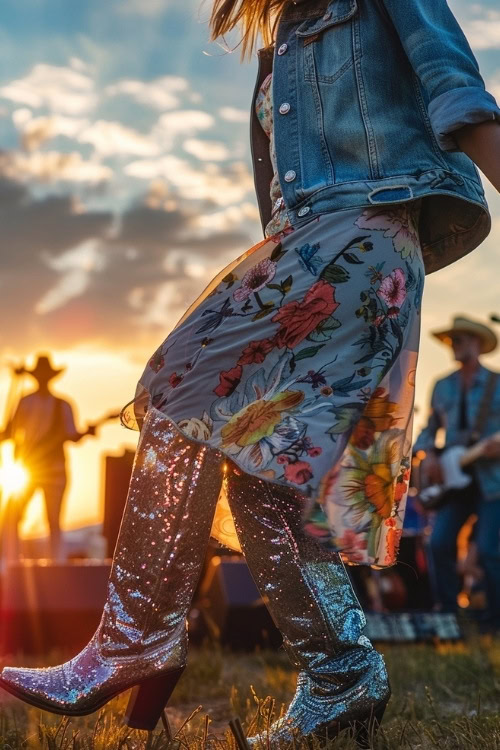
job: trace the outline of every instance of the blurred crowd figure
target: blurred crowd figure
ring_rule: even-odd
[[[464,488],[447,491],[430,517],[431,531],[428,547],[429,570],[436,607],[445,612],[457,612],[461,587],[460,572],[471,580],[479,581],[482,575],[486,600],[485,626],[492,632],[500,634],[500,376],[480,364],[479,356],[491,352],[497,347],[497,336],[488,326],[464,316],[457,316],[447,330],[436,331],[432,334],[447,346],[460,366],[454,372],[436,381],[432,392],[430,413],[427,425],[418,436],[414,449],[417,455],[423,456],[422,469],[431,484],[446,487],[447,480],[445,457],[451,455],[450,447],[462,446],[460,462],[471,461],[467,467],[468,483]],[[473,531],[468,541],[469,551],[461,562],[461,572],[457,564],[457,538],[466,523]],[[436,446],[438,431],[444,431],[444,444],[441,455]]]
[[[0,441],[11,439],[15,445],[15,459],[27,467],[28,477],[26,485],[20,493],[7,499],[4,505],[2,536],[2,555],[4,563],[17,560],[20,556],[18,526],[32,497],[37,490],[42,490],[50,534],[50,557],[58,562],[64,559],[60,522],[61,510],[67,485],[67,472],[65,446],[67,442],[77,443],[87,435],[95,435],[96,425],[90,425],[83,433],[77,430],[71,403],[51,392],[51,382],[65,370],[54,368],[48,354],[39,354],[34,369],[16,368],[12,375],[17,379],[27,374],[36,381],[37,389],[19,399],[0,437]]]

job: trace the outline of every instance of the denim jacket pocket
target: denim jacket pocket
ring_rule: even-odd
[[[324,15],[312,23],[306,22],[295,32],[302,41],[304,64],[304,76],[306,80],[333,83],[352,67],[356,56],[354,26],[354,20],[358,12],[357,0],[333,0],[328,7]]]

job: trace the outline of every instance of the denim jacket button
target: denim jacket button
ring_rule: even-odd
[[[292,182],[296,177],[296,172],[293,170],[289,170],[285,173],[284,178],[286,182]]]
[[[281,44],[277,51],[277,54],[281,56],[282,55],[287,51],[288,47],[289,46],[285,43]]]
[[[290,104],[286,102],[284,103],[282,103],[279,108],[279,113],[283,115],[288,113],[290,110]]]
[[[311,208],[309,206],[305,206],[298,210],[297,215],[300,217],[302,217],[306,215],[310,212]]]

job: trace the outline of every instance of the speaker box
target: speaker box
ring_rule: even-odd
[[[240,556],[216,556],[212,557],[208,563],[206,573],[201,585],[197,605],[205,622],[208,631],[213,638],[236,650],[252,650],[257,647],[278,648],[282,642],[281,635],[275,625],[256,586],[244,559]]]
[[[61,564],[45,560],[29,560],[7,566],[3,574],[2,581],[0,633],[3,653],[12,653],[18,651],[34,654],[45,654],[52,649],[68,649],[76,652],[86,644],[93,634],[99,622],[106,597],[106,589],[111,565],[95,561],[80,561]]]
[[[105,456],[104,463],[104,502],[103,535],[107,541],[107,556],[111,558],[114,552],[127,495],[135,455],[135,451],[125,450],[121,456]]]

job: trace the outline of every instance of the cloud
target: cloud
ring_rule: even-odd
[[[224,143],[217,141],[203,140],[191,138],[186,140],[183,144],[184,150],[199,159],[205,161],[218,161],[230,159],[230,152]]]
[[[141,198],[120,214],[89,211],[69,195],[35,199],[21,183],[0,178],[0,207],[2,272],[0,276],[0,316],[10,324],[2,328],[0,340],[4,346],[16,347],[21,340],[25,349],[41,345],[58,346],[75,346],[84,342],[105,346],[155,346],[191,301],[198,295],[226,257],[237,255],[248,245],[249,239],[239,226],[213,231],[195,226],[195,215],[177,206],[158,182]],[[160,207],[154,208],[147,204],[153,196]]]
[[[34,180],[45,182],[63,181],[78,183],[89,183],[93,184],[107,181],[111,179],[113,175],[111,168],[93,161],[85,160],[79,152],[62,153],[54,151],[25,153],[14,151],[0,153],[0,176],[8,179],[25,181]]]
[[[13,122],[21,133],[21,143],[23,148],[28,151],[33,151],[37,149],[47,141],[59,136],[64,136],[68,138],[76,138],[83,129],[89,125],[88,119],[68,117],[61,115],[53,115],[36,117],[32,117],[32,111],[26,108],[15,110],[12,114]]]
[[[498,102],[500,102],[500,70],[497,74],[490,78],[487,82],[487,88],[489,92],[493,94]]]
[[[203,168],[195,168],[188,162],[173,155],[169,154],[157,159],[139,160],[132,162],[125,167],[126,174],[141,179],[150,180],[161,178],[176,189],[177,194],[187,200],[209,200],[215,204],[224,206],[239,202],[245,198],[249,192],[253,192],[253,179],[249,172],[246,164],[242,162],[233,162],[224,169],[213,163],[206,164]]]
[[[160,116],[157,123],[154,128],[152,135],[157,138],[159,142],[163,143],[165,148],[169,149],[174,139],[180,135],[186,136],[193,135],[200,131],[207,130],[215,125],[215,118],[207,112],[202,110],[176,110],[176,111],[165,113]]]
[[[76,70],[70,67],[62,67],[41,63],[37,63],[28,74],[23,78],[12,81],[0,88],[0,96],[8,100],[37,109],[44,107],[52,111],[70,115],[81,115],[90,112],[98,102],[92,78],[80,70]]]
[[[221,118],[229,122],[238,123],[249,123],[249,111],[235,108],[235,107],[226,106],[219,109],[219,114]]]
[[[500,49],[500,11],[492,10],[478,4],[469,9],[481,14],[479,18],[464,18],[462,21],[462,26],[470,44],[476,51],[491,49]]]
[[[136,80],[123,80],[106,88],[105,93],[110,97],[122,95],[128,96],[142,104],[158,110],[169,110],[180,106],[180,100],[178,94],[188,92],[189,88],[187,80],[179,76],[171,76],[167,75],[148,82]]]
[[[137,156],[153,156],[158,154],[160,149],[157,143],[149,135],[144,135],[133,129],[125,126],[119,122],[98,120],[79,133],[78,140],[82,143],[87,143],[92,145],[99,156],[104,157],[127,154]]]
[[[47,266],[61,273],[59,281],[50,289],[41,298],[35,305],[35,313],[43,315],[64,305],[71,299],[82,294],[88,287],[91,281],[91,274],[97,270],[101,270],[103,266],[103,260],[99,252],[99,241],[92,238],[56,257],[46,256],[45,261]]]
[[[167,0],[123,0],[116,5],[116,9],[119,13],[126,14],[139,15],[147,17],[153,17],[158,15],[165,11],[167,7]]]

